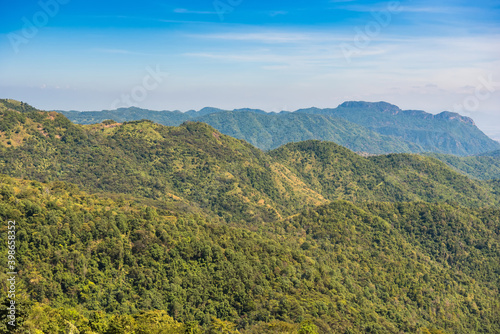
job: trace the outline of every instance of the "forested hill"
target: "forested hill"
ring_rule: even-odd
[[[424,150],[420,146],[395,137],[382,135],[341,118],[321,115],[310,115],[294,113],[269,113],[259,110],[244,109],[229,111],[213,108],[205,108],[199,111],[190,111],[183,113],[179,111],[153,111],[133,107],[109,111],[80,112],[74,111],[62,111],[61,113],[77,124],[94,124],[110,119],[120,122],[148,119],[163,125],[172,126],[177,126],[186,121],[200,121],[210,125],[224,134],[246,141],[263,150],[274,149],[286,143],[302,141],[311,139],[331,141],[349,148],[354,151],[378,154],[393,152],[397,153],[408,152],[420,152]]]
[[[342,118],[365,127],[380,134],[394,136],[421,146],[425,152],[445,153],[457,155],[472,155],[500,149],[500,143],[491,139],[476,127],[472,119],[453,112],[445,111],[436,115],[419,110],[402,110],[397,106],[384,102],[373,103],[365,102],[346,102],[334,109],[320,109],[314,108],[298,110],[298,113],[329,115]]]
[[[312,139],[332,141],[356,151],[361,151],[374,154],[387,153],[414,153],[429,152],[459,155],[472,155],[500,149],[500,143],[489,138],[477,128],[471,119],[452,112],[444,112],[434,115],[418,110],[404,110],[385,102],[372,103],[366,102],[346,102],[336,108],[326,109],[311,108],[299,110],[295,112],[267,113],[261,110],[243,109],[228,111],[215,108],[205,108],[199,111],[190,111],[183,113],[179,111],[153,111],[133,107],[114,110],[107,110],[90,112],[62,111],[73,122],[81,124],[99,123],[107,119],[112,119],[119,122],[147,119],[164,125],[175,126],[188,120],[205,122],[225,134],[248,141],[253,145],[264,150],[273,149],[287,143]]]
[[[383,155],[365,158],[357,155],[343,147],[327,142],[307,141],[305,142],[288,144],[269,153],[275,160],[285,166],[310,186],[328,198],[335,199],[346,199],[352,201],[363,201],[367,200],[382,201],[428,201],[432,202],[443,201],[456,202],[468,205],[494,205],[498,199],[498,194],[492,189],[490,183],[475,181],[454,171],[443,163],[437,160],[418,155],[402,154]]]
[[[488,152],[472,156],[462,157],[444,154],[435,154],[429,153],[425,155],[441,160],[454,169],[473,178],[484,180],[500,180],[500,150],[495,150],[497,151]]]
[[[451,167],[460,172],[473,178],[484,180],[500,179],[500,155],[497,151],[482,155],[462,157],[442,154],[425,154],[428,156],[441,160]]]
[[[148,333],[245,333],[249,334],[276,333],[302,334],[337,333],[395,333],[444,334],[496,333],[500,331],[499,273],[500,269],[500,212],[495,209],[472,209],[453,205],[417,203],[367,203],[358,205],[340,201],[305,210],[294,216],[249,229],[244,225],[231,226],[197,215],[185,214],[143,205],[132,199],[112,200],[106,197],[89,195],[72,185],[58,182],[48,184],[0,176],[0,216],[2,220],[15,220],[18,250],[17,303],[19,326],[29,333]],[[8,301],[4,298],[0,311],[0,333],[8,333],[4,319]],[[6,243],[0,243],[0,254],[7,254]],[[3,290],[7,277],[3,270],[0,274]],[[0,230],[5,235],[5,224]]]
[[[77,125],[59,113],[41,111],[18,101],[4,100],[0,104],[0,216],[3,221],[16,220],[17,298],[19,333],[152,334],[168,333],[183,334],[263,334],[377,333],[460,334],[500,332],[500,210],[500,180],[481,181],[468,178],[436,159],[412,154],[398,154],[364,157],[335,143],[315,140],[289,143],[266,153],[244,141],[223,134],[203,122],[186,122],[179,126],[166,126],[147,121]],[[0,306],[0,333],[10,333],[5,321],[9,303],[4,294]],[[6,291],[5,271],[0,272],[1,290]],[[7,255],[7,243],[1,242],[0,255]],[[7,224],[0,226],[0,235],[7,236]]]
[[[91,192],[100,191],[130,194],[138,197],[164,201],[165,205],[194,207],[229,221],[270,221],[292,214],[305,207],[339,199],[355,201],[420,201],[437,202],[452,201],[469,206],[496,205],[500,200],[491,185],[484,182],[468,179],[436,160],[414,155],[396,155],[364,158],[334,143],[316,141],[288,144],[276,150],[265,153],[245,142],[222,134],[204,123],[189,122],[177,127],[167,127],[147,121],[121,123],[107,122],[88,126],[75,125],[61,114],[32,110],[20,111],[10,105],[2,105],[0,111],[2,115],[2,127],[0,137],[0,172],[13,176],[45,181],[61,180],[77,184]]]
[[[383,135],[341,118],[323,115],[315,115],[292,113],[275,114],[259,113],[252,111],[224,111],[195,118],[195,120],[209,124],[223,133],[233,137],[243,139],[255,146],[265,150],[274,149],[291,142],[297,142],[314,139],[333,142],[357,152],[367,152],[375,154],[381,154],[391,152],[399,153],[406,152],[422,152],[423,148],[416,144],[402,140],[396,137]]]

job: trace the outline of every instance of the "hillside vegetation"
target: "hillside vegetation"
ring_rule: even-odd
[[[329,199],[344,199],[352,201],[399,201],[456,202],[467,205],[479,206],[496,204],[499,198],[488,184],[472,180],[452,170],[443,163],[436,160],[417,155],[399,154],[372,157],[366,158],[359,156],[343,147],[327,142],[307,141],[299,143],[288,144],[269,153],[278,162],[286,166],[307,184]]]
[[[260,110],[245,109],[229,111],[213,108],[205,108],[199,111],[190,111],[183,113],[179,111],[156,111],[141,109],[133,107],[111,111],[87,112],[66,111],[60,112],[77,124],[95,124],[110,119],[121,122],[147,119],[163,125],[172,126],[177,126],[187,121],[196,121],[208,124],[222,133],[238,139],[242,139],[263,150],[275,149],[287,143],[313,139],[331,141],[349,148],[355,151],[368,152],[378,154],[392,152],[420,152],[424,150],[416,144],[403,141],[399,138],[381,135],[366,128],[337,117],[292,113],[267,113]]]
[[[341,118],[321,115],[314,115],[294,113],[276,114],[258,113],[249,111],[216,112],[195,119],[198,121],[207,123],[223,133],[236,138],[243,139],[255,146],[265,150],[274,149],[291,142],[297,142],[314,139],[333,142],[346,147],[354,151],[379,154],[391,152],[399,153],[406,152],[420,152],[424,150],[416,144],[407,142],[395,137],[382,135]]]
[[[198,216],[186,215],[141,205],[129,200],[118,201],[89,195],[70,185],[59,182],[48,184],[2,177],[0,181],[0,217],[16,221],[19,266],[22,318],[23,328],[41,330],[45,333],[62,333],[75,328],[84,333],[221,333],[237,333],[278,333],[281,327],[284,333],[430,333],[492,333],[500,330],[499,285],[499,243],[500,211],[491,209],[470,209],[442,204],[408,203],[373,203],[360,206],[341,201],[306,210],[296,216],[271,223],[253,231],[242,226],[230,226]],[[1,253],[6,253],[6,245],[1,243]],[[0,273],[2,284],[6,281],[5,273]]]
[[[205,108],[199,111],[190,111],[183,113],[179,111],[156,111],[141,109],[135,107],[91,112],[63,111],[62,113],[75,123],[82,124],[94,124],[110,119],[120,122],[147,119],[168,126],[177,126],[188,120],[205,122],[223,133],[246,141],[263,150],[275,149],[284,144],[312,139],[331,141],[356,151],[374,154],[389,153],[415,153],[428,152],[452,154],[461,156],[477,154],[500,149],[500,143],[489,138],[477,128],[471,119],[455,113],[445,112],[435,115],[416,110],[404,110],[385,102],[372,103],[366,102],[346,102],[336,108],[322,109],[315,108],[303,109],[293,112],[267,113],[261,110],[249,109],[240,109],[229,111],[213,108]]]
[[[0,333],[79,333],[83,334],[216,333],[250,334],[273,333],[308,334],[333,333],[424,333],[500,333],[500,180],[473,180],[434,158],[410,154],[397,154],[363,157],[335,143],[315,140],[289,143],[266,153],[242,140],[226,136],[203,122],[186,122],[179,126],[165,126],[148,121],[116,122],[108,120],[98,124],[76,125],[59,113],[40,111],[18,101],[4,100],[0,104],[0,216],[3,221],[16,220],[17,293],[16,298],[18,328],[13,332],[5,323],[9,301],[2,292],[0,308]],[[0,272],[1,291],[6,291],[7,277],[5,271]],[[0,242],[0,255],[7,256],[7,243]],[[0,225],[0,236],[7,236],[7,224]]]
[[[397,106],[384,102],[371,103],[367,102],[356,102],[352,101],[344,103],[333,109],[320,109],[314,108],[298,110],[297,113],[328,115],[343,118],[351,122],[365,127],[380,134],[398,137],[402,140],[419,145],[424,152],[428,152],[452,154],[461,156],[472,155],[500,149],[500,143],[486,136],[482,131],[477,128],[472,119],[452,112],[445,111],[439,114],[435,115],[419,110],[402,110]]]
[[[487,180],[500,179],[500,151],[497,151],[489,153],[483,154],[477,156],[459,157],[451,155],[439,154],[425,154],[428,156],[438,159],[442,161],[454,169],[464,174],[476,179]]]
[[[60,113],[30,110],[17,110],[6,105],[1,108],[4,141],[0,151],[0,173],[46,182],[58,180],[74,183],[92,192],[99,191],[130,194],[139,197],[162,201],[171,207],[193,206],[229,221],[271,221],[292,214],[305,207],[339,199],[358,201],[374,200],[383,201],[453,201],[465,205],[493,205],[500,201],[490,184],[468,179],[435,160],[414,155],[398,155],[364,158],[334,143],[314,141],[286,145],[267,154],[245,142],[222,134],[204,123],[187,122],[178,127],[167,127],[147,121],[116,123],[109,121],[100,124],[83,126],[73,124]]]

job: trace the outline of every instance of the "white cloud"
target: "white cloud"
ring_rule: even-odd
[[[191,10],[184,8],[177,8],[173,10],[174,13],[185,14],[193,14],[208,15],[212,15],[217,14],[216,12],[212,11],[205,11]]]
[[[280,32],[276,31],[265,31],[261,32],[254,32],[226,33],[194,34],[188,36],[190,37],[208,39],[223,40],[242,41],[268,43],[291,43],[295,44],[307,41],[319,41],[319,36],[315,36],[311,34],[303,33]]]
[[[114,54],[133,55],[152,55],[150,54],[132,51],[124,49],[110,49],[102,48],[98,48],[93,50],[102,53]]]
[[[269,16],[273,17],[283,15],[287,15],[288,13],[288,11],[278,10],[280,11],[273,11],[269,13]]]

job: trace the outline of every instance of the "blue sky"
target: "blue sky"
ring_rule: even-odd
[[[399,1],[262,1],[258,0],[126,1],[43,0],[11,3],[0,2],[0,96],[22,100],[42,109],[100,110],[132,104],[140,107],[163,110],[188,110],[211,106],[229,109],[247,107],[259,108],[270,111],[289,110],[312,106],[334,107],[346,100],[387,101],[406,109],[421,109],[435,113],[445,110],[455,111],[474,118],[482,130],[500,140],[500,0],[456,1],[403,0]]]

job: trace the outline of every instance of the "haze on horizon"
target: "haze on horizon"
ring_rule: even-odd
[[[269,111],[293,110],[310,107],[334,107],[347,100],[386,101],[405,109],[419,109],[434,113],[449,110],[471,117],[482,130],[493,138],[500,139],[500,0],[481,0],[474,2],[445,0],[438,3],[428,0],[390,1],[364,1],[346,0],[312,1],[293,0],[287,2],[251,0],[131,1],[113,1],[42,0],[3,4],[0,26],[0,97],[21,100],[43,109],[101,110],[132,105],[155,110],[191,110],[210,106],[227,109],[257,108]]]

